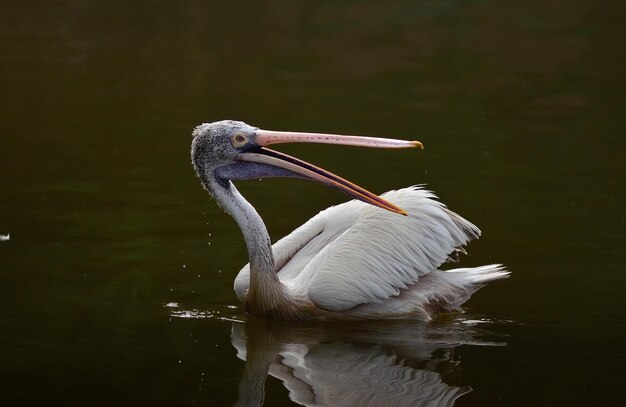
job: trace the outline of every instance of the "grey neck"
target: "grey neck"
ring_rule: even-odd
[[[265,316],[271,316],[278,312],[285,300],[284,287],[277,277],[270,238],[263,220],[251,204],[244,198],[230,181],[225,180],[215,181],[208,185],[204,185],[213,197],[224,210],[234,218],[242,232],[247,247],[250,265],[250,281],[248,293],[246,299],[246,310],[256,315]]]

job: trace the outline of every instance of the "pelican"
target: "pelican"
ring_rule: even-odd
[[[233,217],[241,230],[247,247],[249,262],[238,274],[234,283],[235,293],[248,312],[261,318],[287,320],[304,320],[430,319],[438,313],[459,310],[475,291],[488,282],[508,277],[509,273],[502,265],[496,264],[472,268],[459,268],[445,271],[438,269],[444,262],[457,260],[459,253],[465,253],[463,246],[480,235],[478,228],[440,203],[433,193],[417,186],[391,191],[378,196],[328,171],[301,160],[265,147],[272,144],[301,142],[335,144],[381,148],[409,148],[422,147],[420,142],[380,138],[313,133],[305,133],[262,130],[239,121],[226,120],[198,125],[192,132],[191,161],[202,185],[220,206]],[[342,191],[355,199],[322,211],[290,234],[272,245],[266,226],[254,207],[238,192],[232,181],[264,177],[292,177],[317,181]]]

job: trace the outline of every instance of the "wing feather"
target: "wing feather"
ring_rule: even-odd
[[[287,285],[312,263],[314,259],[331,247],[333,242],[354,224],[359,215],[359,211],[350,210],[350,202],[345,204],[331,207],[321,212],[286,236],[276,242],[272,247],[277,272],[281,281]],[[250,266],[248,262],[240,271],[234,281],[234,287],[236,294],[240,301],[245,302],[250,280]]]
[[[412,187],[383,194],[384,198],[406,210],[409,216],[403,217],[360,202],[354,201],[330,209],[349,209],[353,215],[352,224],[338,237],[326,244],[325,248],[310,260],[303,271],[295,277],[295,285],[308,287],[307,295],[316,306],[333,311],[344,311],[360,304],[371,303],[381,303],[411,285],[415,284],[420,277],[437,269],[455,249],[480,235],[480,229],[448,209],[436,199],[435,195],[419,187]],[[327,218],[333,217],[341,223],[340,211],[327,213]],[[326,223],[332,223],[333,219],[326,219]]]

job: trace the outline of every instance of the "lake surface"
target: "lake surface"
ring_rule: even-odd
[[[0,233],[11,237],[0,243],[0,384],[6,405],[146,405],[157,406],[288,405],[568,406],[622,405],[626,363],[625,274],[626,97],[625,8],[622,2],[555,1],[297,2],[85,2],[5,4],[0,19]],[[245,245],[236,224],[202,190],[189,162],[190,132],[196,124],[229,118],[268,129],[372,135],[422,140],[425,151],[388,151],[317,145],[288,145],[277,148],[327,168],[377,193],[425,182],[447,205],[481,227],[484,237],[470,245],[462,266],[503,263],[513,272],[510,279],[486,286],[467,303],[464,314],[445,315],[431,323],[303,324],[258,321],[245,315],[231,288],[236,273],[247,262]],[[345,196],[318,184],[280,179],[242,182],[237,185],[263,216],[275,241],[324,208],[345,201]]]

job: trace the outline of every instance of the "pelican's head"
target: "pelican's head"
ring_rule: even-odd
[[[405,215],[405,211],[376,195],[330,172],[291,156],[264,147],[271,144],[301,142],[335,144],[381,148],[401,148],[422,147],[421,142],[378,138],[329,134],[285,132],[262,130],[242,122],[225,120],[217,122],[201,124],[194,129],[191,153],[192,163],[205,188],[212,194],[215,187],[229,188],[231,180],[256,179],[268,177],[293,177],[317,181],[340,190],[352,197],[387,210]]]

